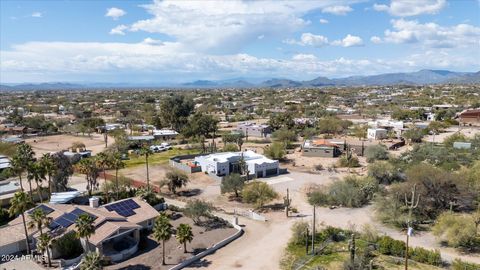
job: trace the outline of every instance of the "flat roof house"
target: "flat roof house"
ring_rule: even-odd
[[[41,208],[53,220],[47,228],[55,238],[60,238],[66,234],[74,232],[75,228],[75,220],[82,214],[90,215],[94,219],[95,233],[88,240],[80,239],[84,248],[87,244],[91,250],[95,250],[103,255],[106,259],[114,262],[126,259],[137,251],[140,235],[140,230],[145,229],[151,229],[155,219],[159,214],[153,207],[139,198],[135,197],[118,201],[108,204],[102,206],[98,206],[98,199],[92,198],[90,202],[90,206],[80,205],[43,203],[35,208]],[[9,235],[11,237],[0,237],[0,248],[2,254],[9,254],[21,251],[26,249],[24,232],[21,217],[17,217],[6,226],[0,229],[0,234],[5,235]],[[39,234],[35,229],[28,230],[29,237],[34,239],[34,244]],[[52,258],[58,258],[60,251],[52,249]],[[26,218],[28,223],[29,215],[33,210],[32,209],[27,212]]]
[[[273,160],[249,150],[250,151],[238,152],[232,152],[218,153],[195,157],[195,162],[201,167],[202,171],[218,176],[226,176],[230,174],[239,172],[242,157],[248,169],[250,175],[254,175],[257,177],[264,177],[279,174],[279,163],[277,160]]]
[[[165,140],[169,140],[174,139],[180,134],[174,130],[166,129],[162,129],[160,130],[153,130],[152,134],[155,138],[156,139]]]
[[[302,155],[304,156],[317,157],[337,157],[341,155],[341,153],[340,146],[324,139],[319,139],[315,140],[305,140],[305,141],[302,148]]]
[[[246,122],[247,123],[238,124],[236,131],[244,135],[245,136],[266,138],[266,137],[270,136],[271,132],[272,132],[270,126],[262,124],[258,125],[254,123],[250,123]]]

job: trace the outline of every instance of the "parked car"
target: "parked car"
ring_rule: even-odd
[[[167,150],[171,149],[171,145],[169,143],[163,142],[165,143],[161,143],[160,146],[161,146],[166,150]]]
[[[151,147],[150,145],[150,150],[156,153],[168,150],[163,146],[161,145],[152,145]]]

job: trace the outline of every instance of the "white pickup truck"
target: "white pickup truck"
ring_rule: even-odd
[[[168,143],[162,143],[159,145],[154,145],[150,146],[150,150],[156,153],[166,151],[170,149],[171,149],[171,145]]]

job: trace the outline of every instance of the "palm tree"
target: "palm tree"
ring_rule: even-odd
[[[104,184],[107,185],[106,170],[106,168],[111,167],[112,161],[112,156],[104,152],[100,152],[96,157],[96,160],[98,164],[98,168],[99,167],[103,170]],[[108,203],[109,199],[109,192],[107,188],[106,195],[106,200]]]
[[[31,229],[35,228],[40,231],[40,235],[43,235],[43,230],[41,229],[45,226],[47,226],[52,222],[52,218],[47,216],[45,212],[41,209],[40,208],[36,208],[30,215],[30,220],[28,223],[28,228]]]
[[[193,239],[194,234],[193,236],[192,228],[190,225],[186,224],[179,224],[179,226],[177,228],[176,237],[178,242],[184,246],[184,253],[187,253],[186,244],[188,242],[190,243]]]
[[[30,253],[30,249],[28,237],[27,226],[26,224],[24,212],[31,208],[33,204],[29,197],[22,191],[20,191],[15,193],[13,197],[10,201],[9,215],[14,216],[21,215],[24,227],[25,239],[27,248],[27,252]]]
[[[116,152],[112,157],[111,167],[114,169],[115,169],[115,178],[116,196],[117,201],[119,198],[119,190],[118,175],[118,171],[123,168],[125,167],[125,162],[122,160],[121,155],[120,153]]]
[[[159,242],[161,241],[162,245],[162,265],[165,265],[165,241],[167,241],[171,238],[172,234],[172,227],[166,214],[162,213],[161,215],[156,218],[155,223],[153,229],[153,236],[156,241]]]
[[[42,166],[45,173],[48,177],[48,189],[49,199],[50,197],[52,192],[52,188],[51,177],[54,173],[56,168],[54,161],[52,157],[48,152],[41,157],[40,162],[41,166]]]
[[[94,158],[86,158],[86,159],[79,160],[81,161],[76,165],[77,170],[81,173],[86,175],[87,184],[87,188],[89,196],[93,195],[92,194],[92,190],[98,187],[97,179],[98,175],[99,169],[96,162]]]
[[[145,145],[144,144],[140,150],[140,155],[145,156],[146,171],[147,183],[147,189],[150,189],[149,173],[148,160],[149,156],[153,154],[153,151],[147,146]]]
[[[186,175],[183,171],[177,170],[173,170],[168,172],[167,171],[164,182],[168,187],[169,190],[174,194],[176,194],[176,190],[177,188],[181,188],[182,186],[186,186],[189,180],[188,175]]]
[[[82,258],[80,268],[82,270],[98,270],[103,269],[102,264],[102,256],[97,252],[89,252]]]
[[[22,174],[27,168],[30,161],[34,160],[34,153],[30,145],[29,145],[25,143],[18,146],[14,155],[12,158],[12,168],[14,172],[18,175],[20,183],[21,190],[24,191],[22,179]]]
[[[35,181],[37,187],[37,191],[40,201],[40,202],[44,203],[43,202],[41,191],[42,188],[41,183],[45,178],[45,174],[46,174],[43,166],[38,162],[30,162],[28,167],[27,168],[27,179],[29,183],[30,189],[30,196],[33,202],[32,190],[31,185],[31,180]]]
[[[89,252],[89,240],[88,242],[89,237],[95,233],[94,219],[89,215],[87,214],[82,214],[76,219],[75,224],[76,233],[79,238],[85,238],[85,252]]]
[[[42,254],[46,252],[47,254],[48,262],[48,266],[51,267],[51,261],[50,250],[52,247],[55,241],[50,233],[47,233],[40,235],[39,239],[38,237],[37,248]]]

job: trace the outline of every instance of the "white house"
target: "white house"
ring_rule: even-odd
[[[368,128],[367,131],[367,137],[368,139],[379,140],[386,138],[387,138],[387,130],[382,128]]]
[[[157,139],[165,140],[176,139],[174,138],[180,134],[174,130],[166,129],[163,129],[159,130],[153,130],[152,135]]]
[[[202,171],[219,176],[225,176],[239,171],[241,159],[243,158],[250,174],[254,175],[257,177],[264,177],[272,175],[278,175],[279,171],[279,161],[273,160],[249,150],[244,152],[232,152],[218,153],[202,156],[195,157],[195,162],[201,167]]]

